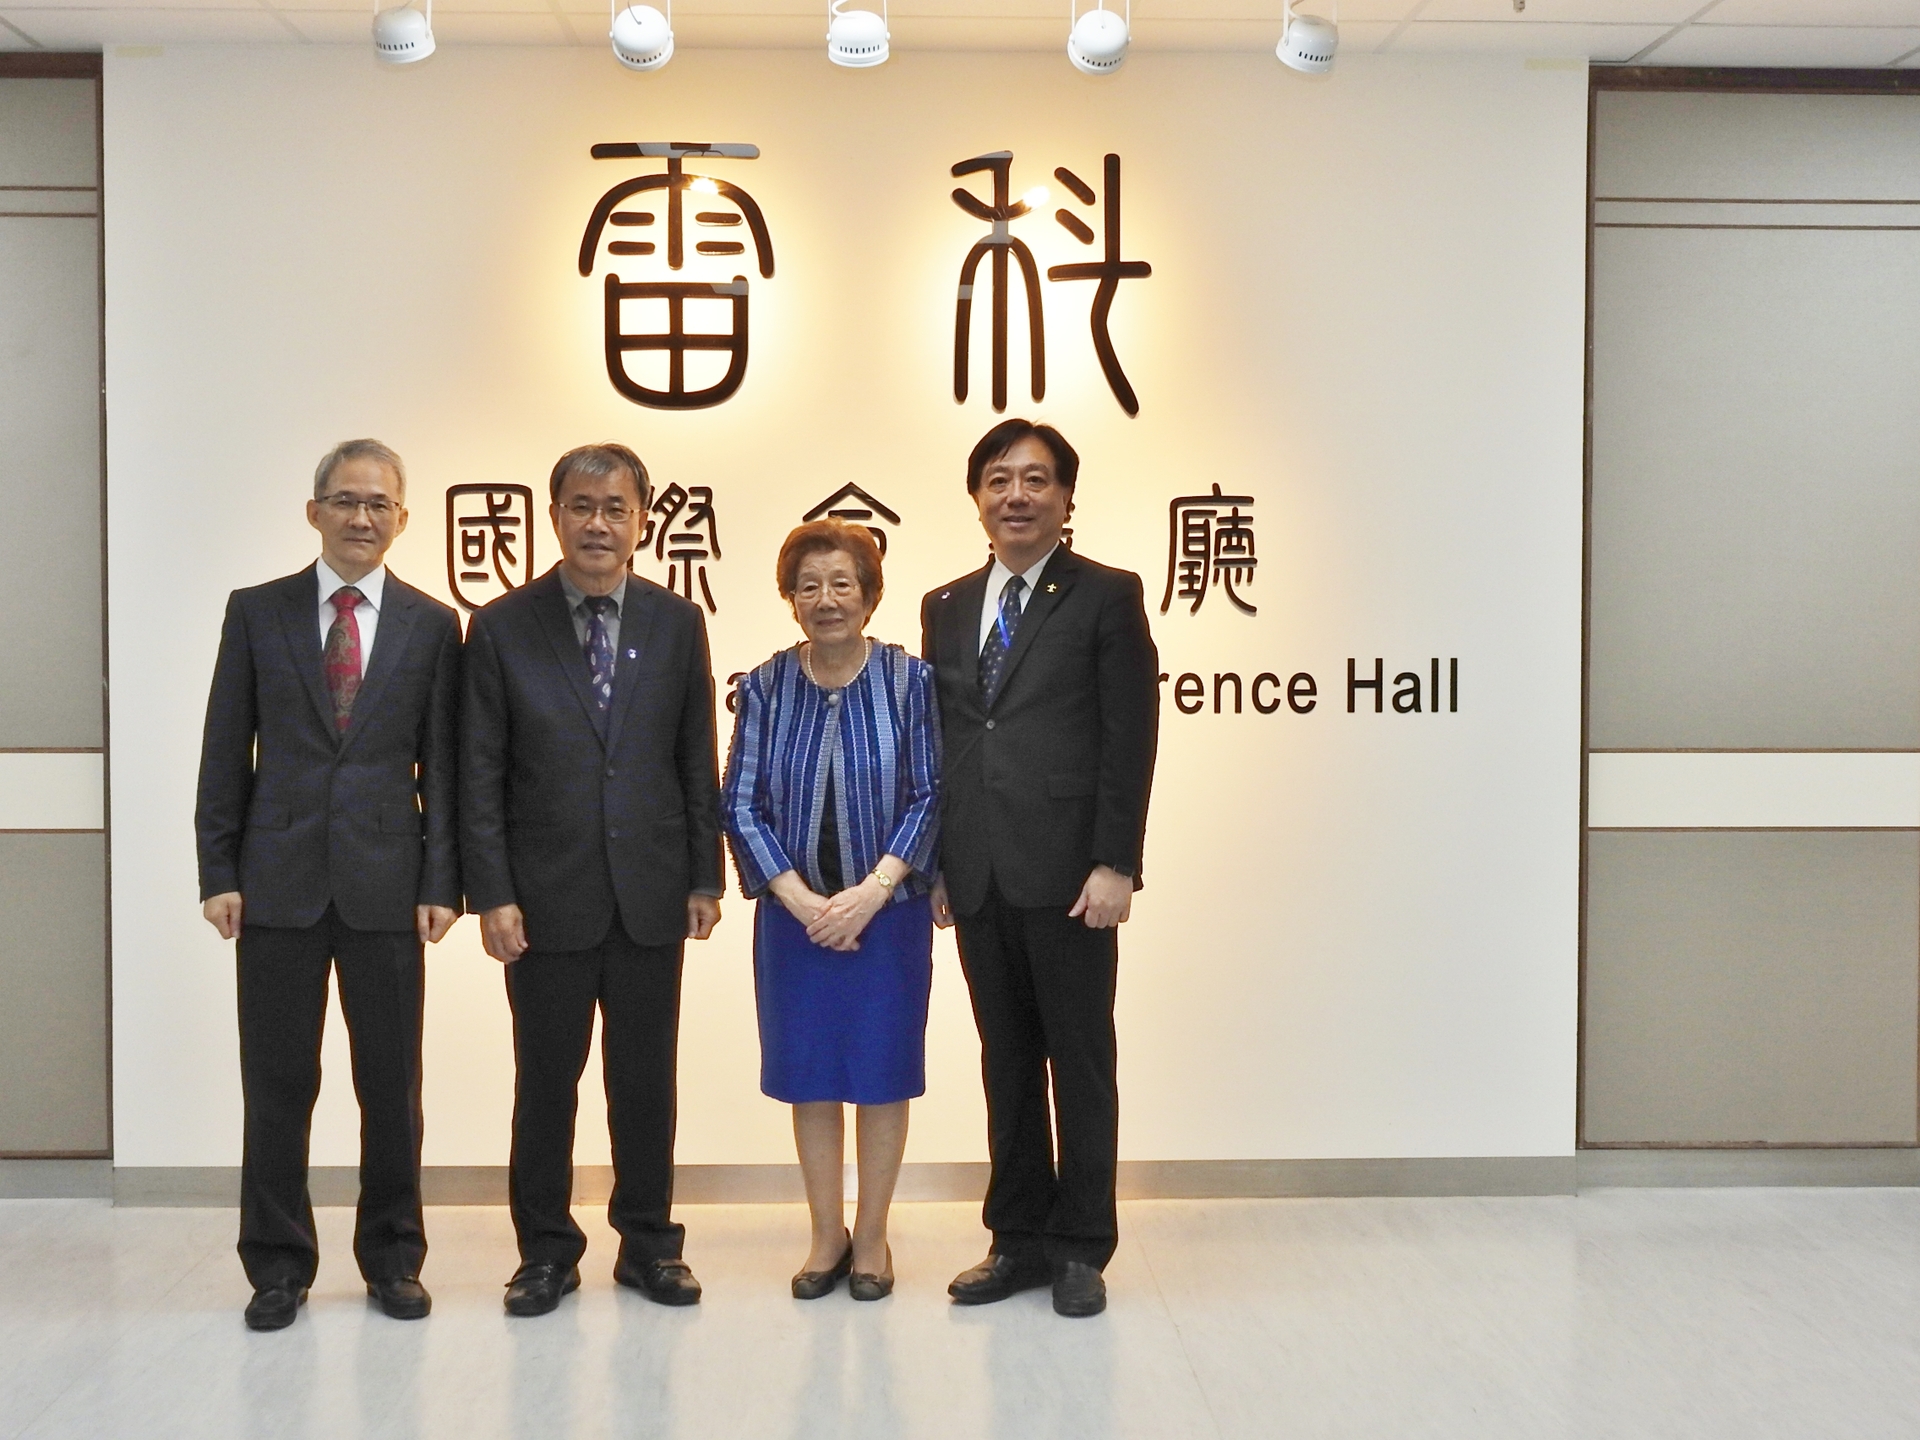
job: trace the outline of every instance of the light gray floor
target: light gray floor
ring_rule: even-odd
[[[0,1437],[496,1437],[699,1436],[703,1440],[866,1437],[1592,1437],[1902,1437],[1920,1435],[1920,1191],[1890,1190],[1597,1191],[1573,1198],[1138,1202],[1125,1206],[1108,1315],[1088,1322],[1054,1318],[1043,1291],[972,1311],[949,1306],[943,1285],[983,1251],[975,1206],[900,1205],[894,1223],[898,1292],[889,1302],[791,1301],[785,1279],[803,1256],[804,1211],[790,1206],[685,1207],[689,1257],[708,1289],[700,1308],[673,1312],[611,1285],[612,1242],[601,1215],[580,1212],[591,1239],[583,1291],[542,1320],[508,1320],[498,1301],[515,1256],[501,1209],[429,1210],[435,1315],[423,1323],[393,1323],[370,1309],[350,1259],[350,1212],[322,1211],[323,1270],[306,1311],[289,1332],[252,1336],[239,1320],[247,1292],[232,1252],[234,1211],[124,1210],[82,1201],[0,1203]]]

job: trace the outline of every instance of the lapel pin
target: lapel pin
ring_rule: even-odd
[[[1053,583],[1049,583],[1045,588],[1048,594],[1056,594],[1059,588],[1057,584]]]
[[[939,599],[946,600],[951,598],[951,590],[941,592],[942,593]]]
[[[626,653],[626,658],[630,660],[637,659],[637,650],[633,649],[629,649]]]

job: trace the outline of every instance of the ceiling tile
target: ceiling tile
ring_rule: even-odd
[[[1834,67],[1871,67],[1886,64],[1920,43],[1920,29],[1727,26],[1700,23],[1680,31],[1645,58],[1650,64],[1829,68]]]
[[[1687,20],[1700,10],[1704,0],[1526,0],[1525,13],[1515,13],[1512,0],[1432,0],[1418,13],[1421,21],[1498,21],[1523,24],[1562,23],[1628,24],[1639,23],[1671,25]]]
[[[1832,26],[1920,26],[1920,0],[1812,0],[1721,0],[1703,19],[1715,25],[1786,25],[1804,27],[1816,20],[1820,29]]]
[[[1669,31],[1669,27],[1656,25],[1530,24],[1457,22],[1431,22],[1421,19],[1403,31],[1390,47],[1394,53],[1486,53],[1588,58],[1600,62],[1618,62],[1628,58]]]

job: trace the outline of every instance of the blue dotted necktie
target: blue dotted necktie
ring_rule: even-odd
[[[609,596],[589,596],[583,602],[588,611],[588,631],[585,650],[591,674],[591,688],[597,708],[604,715],[610,708],[613,689],[614,656],[606,619],[616,611],[615,601]]]
[[[1026,586],[1025,578],[1014,574],[1003,588],[998,614],[981,652],[979,666],[979,679],[982,699],[990,705],[997,693],[1008,656],[1023,613],[1020,598]]]

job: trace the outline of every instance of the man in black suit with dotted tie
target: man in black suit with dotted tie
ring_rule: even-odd
[[[258,1331],[291,1325],[314,1277],[319,1254],[307,1184],[309,1126],[320,1083],[320,1051],[330,971],[336,973],[362,1118],[361,1187],[353,1248],[371,1296],[394,1319],[421,1319],[432,1302],[418,1278],[426,1250],[421,1208],[423,944],[440,940],[460,912],[455,809],[459,624],[451,609],[405,584],[384,567],[384,554],[406,524],[404,468],[389,447],[366,439],[343,442],[320,461],[306,515],[322,539],[320,560],[297,574],[233,594],[227,609],[207,711],[196,815],[203,914],[225,939],[236,939],[245,1142],[242,1168],[240,1257],[255,1292],[245,1322]]]
[[[988,567],[929,594],[923,603],[923,655],[936,667],[945,745],[942,881],[934,896],[936,921],[954,925],[981,1041],[992,1172],[983,1218],[993,1237],[990,1256],[948,1287],[957,1304],[983,1304],[1050,1282],[1056,1312],[1083,1317],[1105,1309],[1104,1267],[1116,1247],[1117,1079],[1113,1015],[1119,926],[1136,891],[1157,739],[1158,664],[1137,575],[1096,564],[1061,544],[1078,477],[1078,456],[1053,427],[1009,419],[987,433],[969,456],[966,482],[994,551]]]

